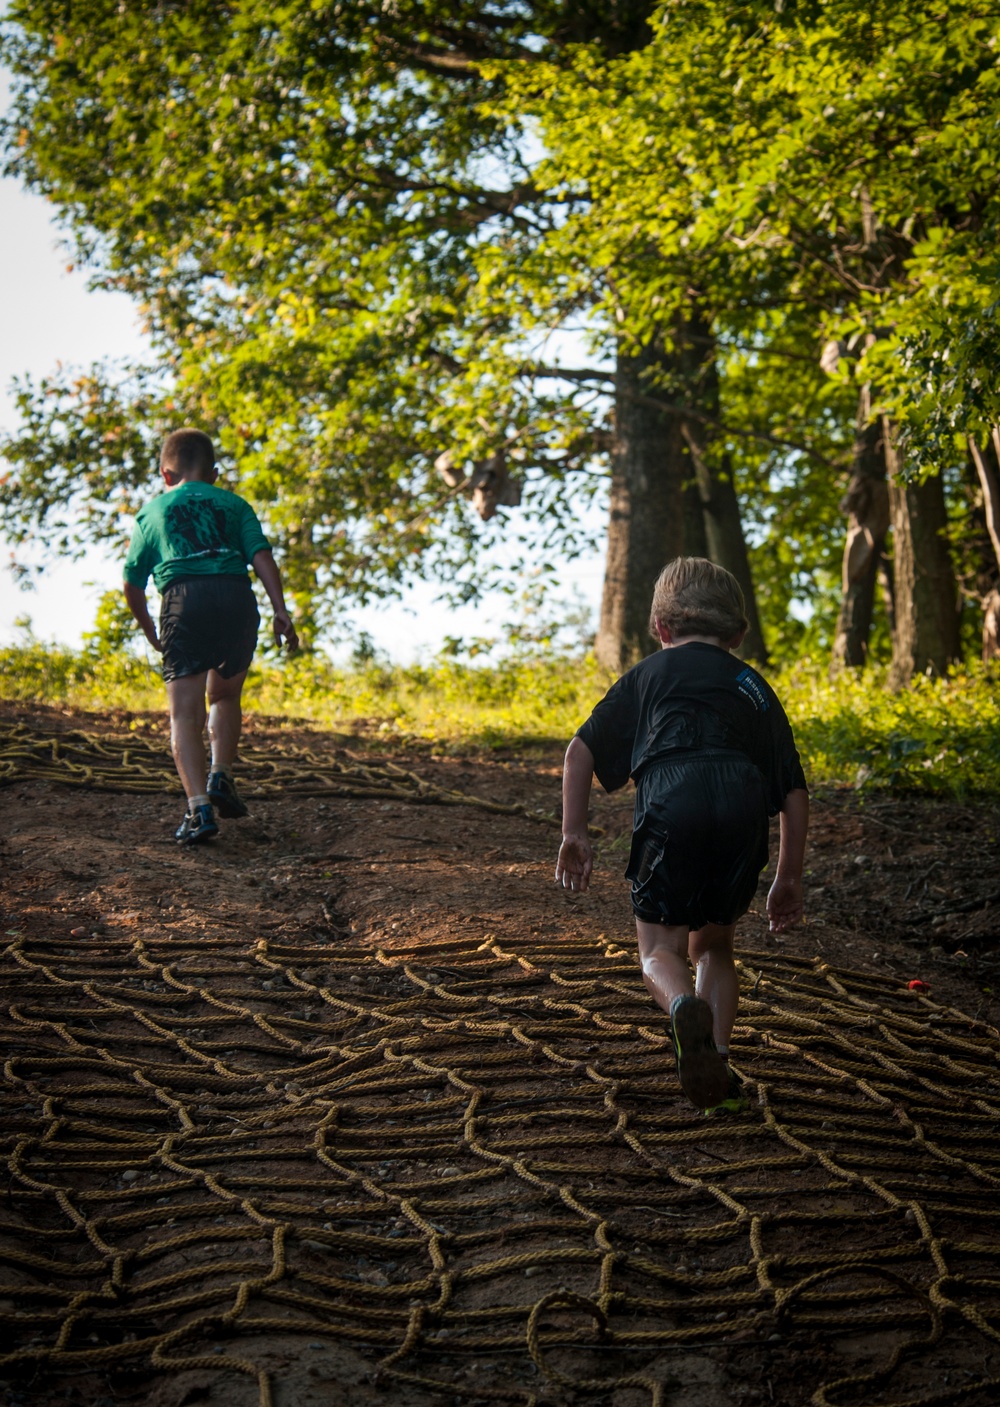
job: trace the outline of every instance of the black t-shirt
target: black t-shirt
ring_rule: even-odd
[[[678,760],[680,755],[719,749],[740,751],[751,759],[765,779],[769,815],[780,811],[789,791],[807,786],[787,716],[772,689],[753,669],[721,647],[699,641],[660,650],[637,664],[615,683],[577,734],[593,753],[597,778],[609,793],[623,786],[630,776],[638,782],[645,771],[658,760]]]

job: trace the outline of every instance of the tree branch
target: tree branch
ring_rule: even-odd
[[[667,402],[657,397],[637,392],[621,385],[621,379],[616,373],[592,369],[563,368],[536,364],[525,369],[528,375],[567,380],[575,383],[600,381],[614,388],[616,395],[624,395],[629,401],[711,426],[726,434],[805,454],[833,472],[840,472],[845,466],[829,459],[810,445],[787,439],[756,428],[736,426],[689,405]]]

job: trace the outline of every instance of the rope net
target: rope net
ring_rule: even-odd
[[[338,1342],[361,1354],[401,1402],[562,1402],[570,1389],[618,1402],[672,1402],[678,1351],[729,1345],[731,1352],[811,1340],[877,1346],[867,1357],[823,1358],[795,1398],[824,1407],[997,1401],[1000,1282],[997,1272],[1000,1089],[996,1032],[893,981],[816,962],[747,951],[733,1061],[756,1098],[746,1116],[709,1121],[688,1108],[676,1089],[666,1025],[644,993],[633,951],[607,941],[473,935],[430,944],[407,939],[382,948],[322,940],[274,943],[226,937],[75,940],[13,933],[2,955],[7,1056],[2,1129],[8,1192],[1,1219],[0,1378],[49,1382],[91,1368],[159,1376],[195,1368],[226,1376],[233,1403],[275,1401],[257,1344],[278,1332],[304,1350]]]
[[[249,800],[265,798],[343,797],[441,805],[472,806],[498,814],[521,815],[547,825],[557,824],[552,815],[435,785],[413,771],[386,760],[373,761],[324,742],[308,747],[282,742],[280,753],[272,747],[256,747],[244,741],[240,747],[239,792]],[[20,782],[46,782],[117,793],[183,793],[168,747],[128,737],[72,731],[41,730],[27,725],[0,721],[0,788]]]

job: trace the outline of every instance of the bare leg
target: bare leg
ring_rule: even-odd
[[[213,670],[208,673],[207,685],[209,706],[208,725],[211,744],[213,769],[230,767],[236,757],[242,725],[241,692],[247,670],[227,680]]]
[[[207,676],[203,673],[174,679],[166,684],[171,724],[171,747],[178,774],[188,798],[204,795],[206,790],[206,756],[203,736],[206,718],[205,688]]]
[[[733,955],[735,924],[727,925],[709,924],[690,935],[690,950],[696,973],[695,992],[711,1006],[713,1016],[713,1035],[717,1047],[728,1050],[737,1011],[739,993],[738,978]]]
[[[664,1011],[669,1013],[671,1003],[676,997],[695,993],[692,975],[688,960],[689,931],[685,925],[669,926],[646,922],[637,918],[636,922],[639,956],[644,983],[655,1001]]]
[[[699,1109],[713,1108],[725,1097],[729,1078],[727,1068],[715,1048],[713,1037],[713,1014],[705,1001],[697,998],[688,959],[690,935],[686,926],[657,925],[636,919],[641,968],[645,984],[658,1005],[670,1015],[679,1082],[685,1095]]]

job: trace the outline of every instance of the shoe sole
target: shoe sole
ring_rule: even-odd
[[[747,1113],[750,1107],[750,1101],[744,1097],[728,1099],[717,1105],[705,1108],[704,1112],[706,1116],[721,1117],[736,1116]]]
[[[176,837],[178,845],[195,845],[205,843],[217,837],[219,833],[218,827],[215,827],[210,830],[202,830],[196,833],[189,833],[185,836],[178,839]]]
[[[219,794],[208,793],[212,806],[220,817],[227,819],[243,818],[248,815],[248,808],[240,801],[234,804],[231,800]]]
[[[217,814],[225,819],[233,819],[245,817],[249,814],[246,806],[238,795],[233,795],[227,792],[215,792],[208,790],[207,794]]]
[[[714,1047],[712,1014],[708,1004],[698,998],[680,1003],[672,1020],[678,1079],[684,1094],[700,1111],[722,1104],[729,1093],[729,1075],[725,1062]]]

